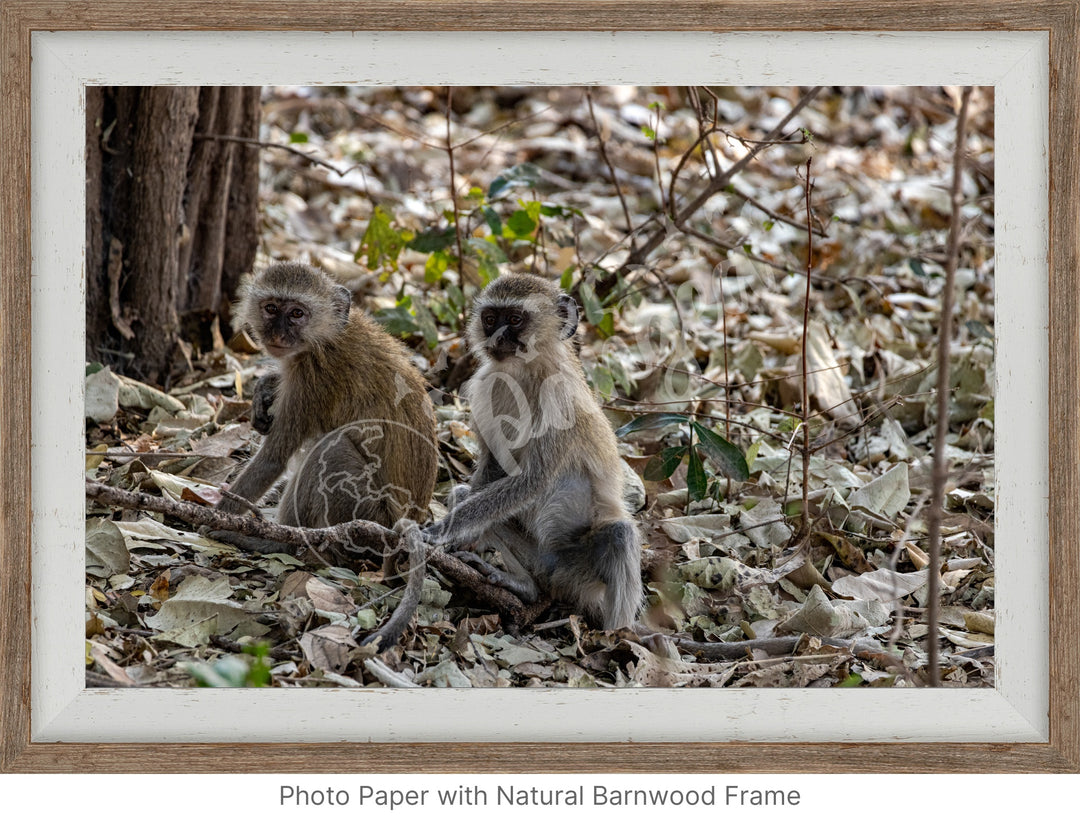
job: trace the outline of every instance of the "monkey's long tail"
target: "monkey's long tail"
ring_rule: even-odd
[[[361,644],[376,643],[380,652],[384,651],[396,643],[413,619],[420,601],[422,587],[426,574],[427,546],[419,528],[414,522],[403,528],[401,524],[394,528],[400,530],[400,536],[408,551],[409,576],[406,584],[406,588],[398,606],[384,625],[363,639]]]

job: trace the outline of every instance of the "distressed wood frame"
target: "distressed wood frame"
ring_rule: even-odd
[[[566,771],[655,772],[658,767],[691,771],[950,772],[1080,772],[1080,435],[1080,55],[1080,0],[958,0],[950,6],[925,0],[882,0],[874,4],[812,0],[669,0],[591,0],[508,0],[372,2],[345,0],[316,5],[290,0],[191,0],[179,6],[153,0],[98,0],[94,3],[40,0],[0,0],[0,360],[0,693],[0,769],[10,772],[140,772],[152,751],[155,768],[176,771],[284,772],[317,769],[321,772],[562,772]],[[1049,742],[1043,743],[814,744],[680,743],[631,744],[477,743],[377,744],[161,744],[37,743],[30,740],[31,614],[30,412],[30,50],[33,31],[301,30],[732,31],[1047,31],[1050,39],[1049,348],[1050,613]]]

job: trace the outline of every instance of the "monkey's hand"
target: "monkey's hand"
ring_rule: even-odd
[[[274,372],[265,375],[256,382],[253,393],[251,417],[252,427],[261,434],[268,434],[272,426],[274,418],[270,410],[276,398],[281,377],[279,373]]]
[[[453,543],[456,539],[451,531],[449,515],[447,517],[422,529],[421,531],[424,541],[430,544],[440,546],[445,546]]]

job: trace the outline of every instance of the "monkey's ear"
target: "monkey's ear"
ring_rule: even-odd
[[[579,318],[579,314],[577,305],[574,299],[570,296],[566,294],[560,294],[556,302],[556,306],[559,316],[563,318],[564,322],[560,332],[560,339],[566,339],[571,338],[576,334]]]
[[[350,290],[342,285],[335,285],[333,291],[332,301],[334,309],[341,320],[343,324],[348,322],[352,299],[352,294]]]

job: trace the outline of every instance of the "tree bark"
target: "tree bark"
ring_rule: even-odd
[[[139,346],[136,363],[153,383],[166,384],[179,338],[180,246],[192,229],[185,224],[184,201],[188,164],[198,107],[199,89],[194,87],[158,87],[143,91],[135,115],[135,138],[133,152],[132,212],[139,220],[130,226],[125,265],[132,287],[131,300],[137,314],[133,325]]]
[[[115,365],[130,374],[166,387],[193,347],[203,350],[213,347],[216,316],[227,311],[241,273],[252,267],[257,243],[258,148],[196,138],[199,132],[257,137],[259,120],[259,87],[89,87],[87,91],[87,357]]]

